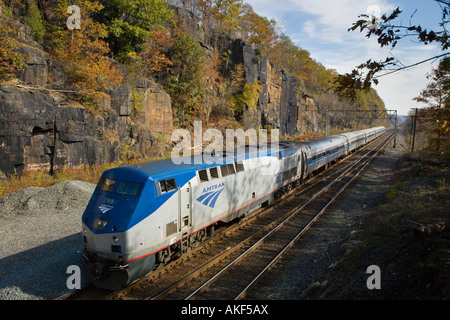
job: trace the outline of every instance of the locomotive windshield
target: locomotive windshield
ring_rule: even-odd
[[[139,196],[143,187],[143,183],[135,182],[120,181],[118,185],[116,192],[117,195]],[[112,193],[117,183],[117,180],[102,177],[98,184],[97,189],[105,192]]]
[[[112,179],[102,177],[99,182],[97,188],[99,190],[107,192],[112,192],[114,188],[117,181]]]
[[[116,194],[121,195],[135,196],[139,196],[142,189],[143,183],[129,182],[123,181],[119,183],[119,185]]]

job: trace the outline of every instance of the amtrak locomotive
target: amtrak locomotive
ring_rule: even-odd
[[[82,217],[83,266],[88,281],[99,287],[116,290],[143,276],[157,267],[179,256],[200,243],[213,234],[215,225],[219,222],[228,222],[271,203],[280,195],[309,177],[316,171],[337,161],[384,133],[384,126],[300,143],[288,142],[279,142],[277,148],[253,149],[242,147],[233,153],[219,152],[214,155],[220,161],[210,164],[175,164],[170,160],[166,160],[116,168],[103,173]]]

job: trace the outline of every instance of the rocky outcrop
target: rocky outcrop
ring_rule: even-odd
[[[246,82],[250,84],[258,81],[262,90],[260,94],[257,113],[261,123],[258,123],[264,127],[270,127],[275,129],[279,129],[281,134],[286,135],[302,134],[307,131],[313,132],[318,130],[318,112],[313,100],[309,97],[307,103],[304,97],[297,93],[297,80],[287,72],[278,68],[266,56],[260,57],[257,56],[254,49],[245,42],[237,39],[231,46],[231,53],[230,57],[232,61],[231,66],[242,63],[244,67]]]
[[[62,106],[53,99],[48,93],[30,90],[25,90],[9,86],[0,86],[0,170],[8,174],[20,174],[25,170],[44,170],[49,172],[66,167],[107,163],[119,160],[124,147],[142,157],[146,157],[155,138],[151,133],[151,129],[140,124],[132,124],[129,115],[120,112],[127,108],[122,107],[115,111],[110,109],[93,116],[87,109],[70,106]]]
[[[47,83],[48,73],[48,68],[44,52],[38,48],[24,45],[16,50],[25,55],[25,59],[26,67],[20,71],[18,77],[21,82],[27,85],[31,85],[41,87],[46,87]]]
[[[162,135],[166,141],[171,141],[171,137],[173,130],[173,116],[170,96],[162,90],[154,88],[150,88],[145,91],[144,96],[143,104],[145,113],[145,125],[150,128],[152,128],[152,132],[156,135]]]
[[[33,92],[23,92],[14,87],[4,86],[0,86],[0,156],[1,170],[6,173],[23,172],[26,163],[35,168],[43,168],[50,169],[50,165],[52,161],[54,142],[55,117],[56,113],[53,100],[50,96]]]
[[[321,118],[316,105],[314,101],[311,97],[307,95],[303,95],[299,101],[297,108],[298,112],[297,123],[297,130],[299,134],[304,134],[310,132],[318,132],[320,129]]]

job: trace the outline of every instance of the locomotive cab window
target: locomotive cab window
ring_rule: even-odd
[[[176,185],[175,180],[174,178],[170,179],[160,181],[161,194],[162,193],[169,192],[174,190],[176,189]]]
[[[112,179],[106,178],[101,178],[98,184],[97,189],[103,191],[108,192],[112,192],[114,188],[117,181]]]

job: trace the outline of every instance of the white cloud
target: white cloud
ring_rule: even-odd
[[[246,0],[247,3],[251,4],[257,13],[282,23],[286,34],[291,38],[294,43],[310,52],[311,56],[326,67],[334,69],[341,73],[349,72],[357,66],[369,59],[376,60],[382,60],[391,55],[399,59],[405,66],[428,58],[441,53],[438,47],[430,45],[417,45],[407,40],[401,41],[392,52],[389,47],[380,48],[375,37],[368,39],[358,30],[349,33],[348,30],[357,19],[360,14],[378,11],[383,14],[392,12],[398,5],[399,0]],[[380,84],[374,87],[390,109],[398,109],[400,114],[406,114],[411,107],[422,107],[413,100],[427,84],[426,73],[438,64],[427,63],[415,68],[380,78]]]

